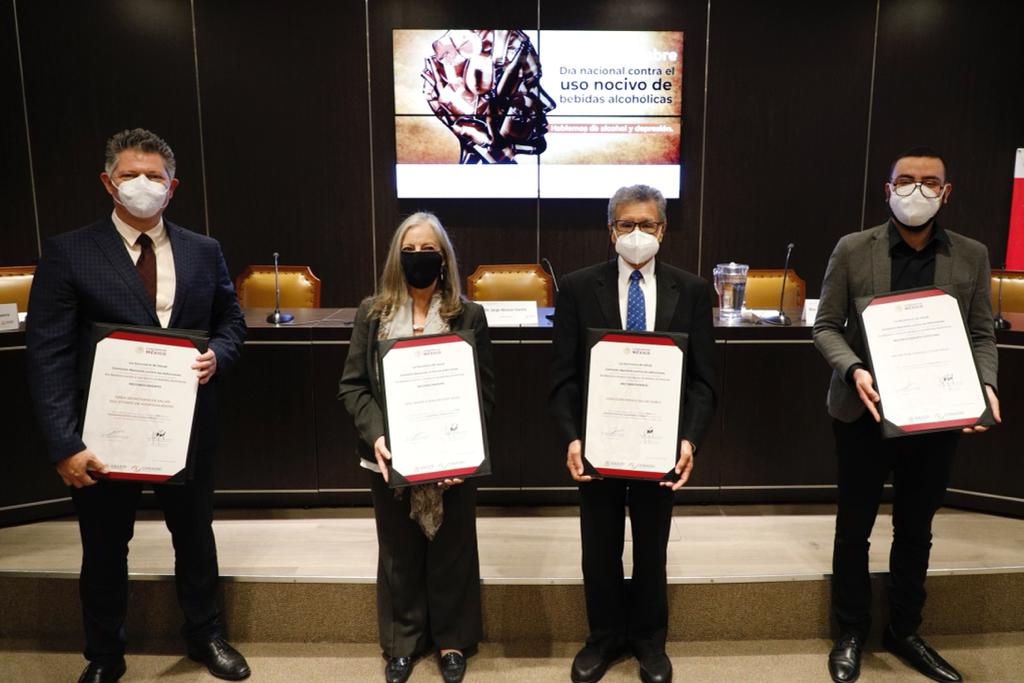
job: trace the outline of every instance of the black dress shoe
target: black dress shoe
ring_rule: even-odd
[[[242,680],[249,677],[251,673],[250,669],[244,657],[222,638],[218,637],[206,642],[189,644],[188,649],[189,658],[206,666],[208,670],[213,676],[226,680]]]
[[[948,683],[960,683],[963,679],[961,674],[951,665],[947,662],[916,633],[902,638],[897,637],[890,626],[886,628],[883,637],[883,644],[886,649],[899,657],[919,672],[933,680]]]
[[[119,680],[123,676],[126,671],[126,665],[123,659],[113,664],[103,664],[91,661],[83,671],[77,683],[113,683]]]
[[[844,632],[835,643],[829,655],[828,662],[828,667],[831,678],[836,683],[851,683],[857,680],[860,672],[861,650],[863,643],[862,637],[851,632]]]
[[[640,677],[643,683],[670,683],[672,679],[672,667],[671,662],[667,655],[662,653],[643,656],[640,660]]]
[[[405,683],[410,677],[413,667],[413,659],[410,657],[392,657],[387,660],[385,671],[385,679],[386,683]]]
[[[439,667],[445,683],[461,683],[465,675],[467,666],[465,657],[459,652],[452,651],[445,654],[440,657]]]
[[[610,654],[598,647],[586,645],[577,654],[572,662],[571,679],[574,683],[595,683],[603,677],[610,663],[616,659],[617,655]]]

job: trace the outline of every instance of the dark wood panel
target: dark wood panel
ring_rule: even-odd
[[[222,241],[232,274],[240,273],[248,264],[270,263],[274,251],[281,252],[281,263],[308,264],[322,281],[322,306],[342,306],[356,303],[373,288],[369,178],[370,144],[367,93],[364,3],[350,0],[343,2],[250,2],[244,3],[198,2],[196,15],[211,234]]]
[[[1000,366],[999,371],[1000,382],[999,399],[1004,423],[983,434],[964,435],[961,439],[954,465],[950,487],[953,488],[1019,498],[1024,497],[1020,484],[1024,479],[1024,461],[1021,457],[1021,440],[1015,425],[1020,422],[1020,408],[1024,403],[1024,385],[1020,380],[1024,375],[1024,352],[1020,349],[1001,348],[999,355]]]
[[[723,431],[720,461],[720,482],[723,487],[740,486],[833,485],[837,482],[831,422],[825,408],[825,398],[831,371],[811,344],[727,344],[727,361],[722,383],[726,390],[719,405]]]
[[[709,71],[702,274],[709,278],[715,263],[737,261],[758,268],[781,268],[787,243],[795,242],[792,265],[806,281],[808,296],[817,297],[829,254],[840,235],[859,230],[867,129],[875,7],[874,0],[839,3],[767,3],[754,0],[716,0],[713,4]]]
[[[37,423],[29,397],[24,350],[9,350],[0,352],[0,377],[4,377],[5,389],[0,395],[0,412],[7,435],[4,450],[5,471],[0,480],[0,508],[9,506],[69,497],[68,489],[62,483],[49,459],[42,433]],[[9,333],[18,335],[23,340],[23,334]]]
[[[549,373],[552,356],[551,344],[524,344],[509,355],[517,360],[517,367],[509,368],[512,372],[502,373],[494,422],[492,443],[504,442],[506,448],[515,449],[520,453],[521,486],[529,487],[575,486],[565,467],[567,445],[561,440],[548,409]]]
[[[196,96],[190,1],[186,0],[106,0],[94,2],[63,3],[57,8],[48,3],[18,3],[18,10],[40,222],[43,238],[92,222],[112,211],[112,204],[98,178],[103,169],[104,143],[111,134],[126,128],[145,127],[162,136],[175,150],[180,184],[166,214],[168,219],[198,231],[204,231],[198,104]]]
[[[32,194],[27,135],[25,125],[14,9],[14,2],[6,2],[0,11],[0,88],[6,95],[0,110],[0,171],[0,223],[4,228],[0,233],[0,266],[34,264],[38,257],[37,237],[32,202]]]
[[[313,350],[313,366],[312,387],[315,418],[318,482],[319,489],[338,489],[369,488],[369,481],[364,470],[359,465],[359,455],[357,450],[358,436],[353,421],[337,398],[338,384],[349,347],[345,345],[316,345]]]
[[[406,216],[419,210],[433,211],[450,231],[464,276],[481,263],[537,262],[537,199],[488,199],[474,200],[398,199],[395,185],[394,78],[392,30],[397,29],[439,29],[495,26],[534,29],[537,25],[537,7],[535,3],[508,3],[501,5],[460,0],[442,3],[412,3],[401,0],[382,0],[369,3],[371,83],[371,110],[374,122],[373,136],[377,251],[376,262],[379,271],[395,228]]]
[[[267,490],[294,489],[313,490],[317,488],[317,459],[312,390],[312,345],[280,346],[246,345],[240,365],[223,378],[218,388],[220,427],[215,479],[217,489]]]
[[[881,4],[867,199],[867,225],[877,224],[889,217],[882,190],[894,155],[919,144],[934,147],[946,157],[954,189],[949,202],[939,216],[944,225],[987,243],[994,266],[1004,262],[1015,150],[1024,144],[1024,91],[1018,86],[1024,67],[1024,3],[1011,1],[965,2],[954,0],[903,0]]]
[[[703,125],[704,75],[707,17],[707,3],[702,1],[641,0],[627,3],[606,0],[587,4],[585,8],[579,3],[541,2],[541,29],[576,30],[675,30],[684,32],[682,136],[680,154],[682,170],[680,199],[668,200],[667,212],[668,232],[660,250],[660,257],[677,266],[694,272],[698,271],[701,162]],[[609,254],[607,228],[607,200],[544,199],[540,207],[540,253],[550,259],[559,273],[567,273],[605,259]],[[632,185],[636,181],[623,175],[621,185]]]
[[[694,469],[688,482],[681,491],[694,487],[716,487],[720,485],[722,461],[727,443],[724,431],[723,407],[725,396],[722,390],[722,383],[725,376],[727,360],[726,345],[716,343],[713,356],[716,397],[718,403],[714,417],[703,442],[698,445],[698,451],[694,459]]]

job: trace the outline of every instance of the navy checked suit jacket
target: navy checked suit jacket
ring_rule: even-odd
[[[84,417],[83,397],[89,381],[93,322],[160,327],[155,308],[112,220],[108,217],[91,225],[53,237],[46,242],[37,267],[30,295],[26,335],[29,384],[35,411],[46,439],[50,458],[54,463],[86,448],[81,436]],[[217,371],[213,381],[199,387],[196,419],[190,449],[193,458],[214,447],[216,427],[214,386],[217,378],[238,360],[247,328],[218,241],[180,227],[165,220],[164,224],[172,249],[176,281],[175,295],[169,327],[204,331],[209,334],[209,345],[217,357]]]

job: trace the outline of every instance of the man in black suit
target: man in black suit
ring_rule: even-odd
[[[556,307],[550,405],[567,448],[567,469],[579,484],[584,583],[590,636],[573,661],[571,676],[574,683],[591,683],[603,677],[609,663],[629,648],[640,661],[640,679],[648,683],[671,682],[672,666],[665,652],[668,619],[666,557],[675,491],[688,481],[695,453],[715,411],[715,394],[712,383],[713,324],[711,314],[712,291],[706,280],[654,259],[666,231],[665,199],[657,189],[640,185],[620,188],[608,203],[608,232],[619,258],[571,273],[563,279]],[[585,476],[581,457],[583,412],[582,391],[586,370],[588,328],[679,332],[689,334],[682,425],[676,483],[604,478]],[[625,509],[628,504],[633,538],[633,574],[630,582],[625,582],[622,561]]]
[[[199,330],[209,333],[209,350],[197,356],[192,366],[199,378],[195,420],[190,446],[191,475],[183,485],[159,484],[153,486],[174,542],[177,597],[186,618],[183,630],[189,656],[207,666],[212,675],[229,680],[243,680],[251,673],[245,659],[225,641],[217,593],[219,575],[212,524],[213,456],[216,421],[212,378],[238,360],[245,334],[245,324],[218,242],[163,220],[162,215],[177,185],[174,154],[166,142],[147,130],[136,129],[115,134],[107,143],[105,170],[99,177],[113,200],[113,214],[89,226],[48,239],[37,267],[30,300],[32,313],[27,322],[27,350],[32,398],[56,471],[69,488],[78,514],[83,550],[80,586],[88,664],[79,682],[104,683],[117,680],[126,672],[124,623],[127,606],[127,554],[142,484],[104,480],[103,452],[93,452],[82,439],[84,391],[88,385],[93,323],[105,323]]]

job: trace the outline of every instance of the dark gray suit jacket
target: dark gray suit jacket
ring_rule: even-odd
[[[833,369],[827,400],[828,413],[843,422],[854,422],[866,409],[853,386],[844,381],[849,368],[858,362],[866,365],[864,344],[854,303],[856,298],[889,292],[891,288],[891,257],[889,251],[888,222],[840,239],[832,254],[825,275],[813,333],[815,345]],[[936,255],[934,285],[949,286],[958,300],[968,327],[974,354],[983,382],[996,388],[998,361],[990,299],[990,268],[987,248],[980,242],[946,229],[950,244],[939,243]]]
[[[360,438],[358,448],[360,456],[370,463],[376,463],[373,448],[374,442],[385,433],[382,396],[377,369],[377,340],[380,322],[379,318],[369,316],[371,299],[365,299],[358,308],[342,377],[339,382],[338,396],[353,419]],[[464,300],[462,313],[448,321],[451,331],[472,330],[474,334],[485,418],[490,418],[495,400],[495,385],[492,350],[485,312],[479,304]]]

